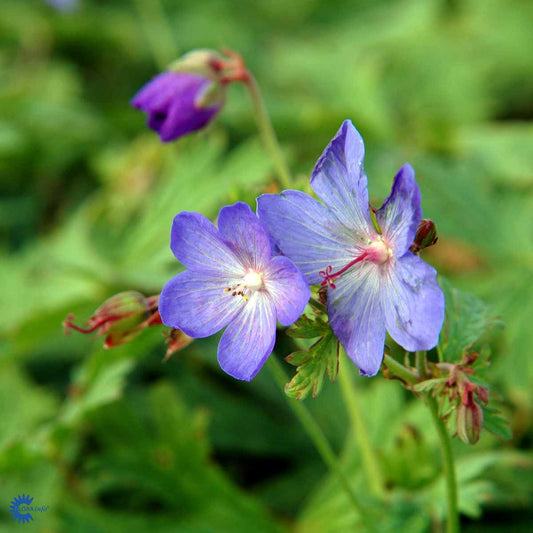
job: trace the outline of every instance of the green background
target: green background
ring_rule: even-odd
[[[329,533],[362,530],[343,493],[325,469],[266,367],[251,384],[238,382],[223,374],[216,362],[217,337],[198,341],[163,364],[164,347],[160,329],[152,328],[131,344],[104,351],[99,338],[63,336],[61,322],[72,311],[80,324],[110,295],[129,288],[154,295],[179,268],[168,247],[171,219],[180,210],[194,210],[214,219],[221,206],[241,199],[253,205],[257,195],[275,186],[275,171],[258,141],[248,96],[242,86],[230,86],[225,107],[208,130],[164,146],[145,126],[145,116],[128,106],[134,93],[164,66],[189,49],[229,47],[241,53],[258,80],[290,166],[304,187],[318,156],[345,118],[351,118],[365,139],[370,196],[376,206],[387,196],[395,172],[406,160],[415,167],[425,216],[436,220],[440,242],[423,256],[456,286],[486,301],[506,326],[482,337],[492,354],[490,380],[514,431],[508,442],[487,434],[472,448],[454,439],[459,475],[460,504],[465,532],[530,531],[531,457],[533,306],[533,4],[529,1],[366,1],[284,0],[232,1],[81,0],[77,9],[59,13],[41,1],[2,0],[0,12],[0,532],[30,528],[42,532],[282,532]],[[437,531],[445,510],[438,444],[424,406],[392,381],[360,378],[350,368],[390,494],[380,531]],[[362,498],[368,496],[338,384],[327,383],[317,400],[305,400],[337,451]],[[34,496],[33,506],[50,505],[28,525],[16,524],[8,513],[10,500],[22,493]],[[281,358],[287,354],[280,341],[275,352]]]

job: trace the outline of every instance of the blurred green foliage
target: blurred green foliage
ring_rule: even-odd
[[[486,434],[475,448],[453,441],[458,462],[460,506],[466,531],[530,531],[531,431],[533,370],[529,360],[533,344],[533,123],[533,4],[528,0],[453,0],[339,1],[310,0],[241,2],[225,0],[82,0],[73,12],[58,12],[39,0],[4,0],[0,5],[0,295],[0,531],[16,530],[7,508],[14,495],[30,492],[36,505],[51,505],[31,525],[39,531],[97,532],[176,531],[187,533],[220,532],[338,532],[361,530],[337,482],[329,477],[266,369],[249,385],[224,376],[216,364],[216,338],[197,341],[162,366],[164,351],[160,331],[148,331],[134,343],[104,352],[98,339],[62,336],[61,323],[69,311],[84,319],[109,295],[130,288],[154,295],[178,267],[167,246],[172,217],[181,210],[195,210],[214,218],[221,205],[241,199],[250,202],[274,185],[274,170],[258,142],[245,89],[231,86],[226,107],[207,131],[163,147],[128,101],[138,88],[176,56],[195,47],[230,47],[240,52],[259,81],[288,159],[304,184],[320,152],[345,118],[351,118],[365,139],[371,198],[378,204],[388,193],[394,172],[407,160],[415,167],[422,193],[424,214],[437,222],[440,242],[424,255],[456,285],[489,303],[506,326],[483,337],[492,354],[491,377],[501,395],[514,437],[505,442]],[[379,378],[356,380],[372,438],[382,462],[390,495],[381,531],[428,532],[446,513],[437,439],[422,405],[397,386]],[[348,473],[372,509],[338,386],[326,382],[320,398],[305,400],[343,460]],[[287,355],[281,334],[277,356]]]

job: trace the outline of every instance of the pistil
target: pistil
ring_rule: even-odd
[[[378,265],[381,265],[387,262],[392,255],[392,251],[381,238],[378,240],[373,242],[357,257],[337,272],[332,272],[333,268],[331,265],[328,265],[325,270],[319,272],[319,276],[323,279],[321,286],[329,285],[333,289],[337,288],[334,282],[338,279],[338,277],[358,263],[365,261],[371,261]]]

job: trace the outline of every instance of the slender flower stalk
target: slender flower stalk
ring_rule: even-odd
[[[426,352],[424,351],[417,351],[415,354],[415,364],[418,372],[421,379],[423,379],[427,377],[427,365]]]
[[[362,465],[365,472],[366,482],[375,496],[382,498],[385,492],[383,476],[379,462],[369,437],[367,429],[353,384],[353,381],[348,373],[351,365],[347,365],[347,356],[341,347],[339,359],[340,366],[339,373],[339,379],[344,402],[346,406],[350,420],[351,426],[360,452]]]
[[[413,385],[419,382],[419,376],[414,372],[399,362],[391,356],[385,353],[384,357],[384,361],[388,369],[392,371],[394,375],[400,378],[404,381],[409,385]]]
[[[313,442],[316,449],[324,462],[334,475],[335,475],[357,514],[366,528],[371,533],[378,533],[373,519],[366,510],[363,504],[359,500],[336,456],[322,430],[309,411],[303,403],[298,401],[292,400],[284,395],[287,399],[290,407],[306,432]],[[268,365],[281,389],[284,390],[287,379],[281,366],[274,356],[269,359]]]
[[[457,486],[453,454],[451,447],[451,442],[444,421],[440,416],[437,400],[429,394],[425,394],[425,398],[438,434],[441,449],[443,464],[443,468],[446,481],[447,506],[448,512],[446,533],[457,533],[460,531],[457,499]],[[426,351],[421,351],[416,353],[417,366],[421,369],[426,370]]]
[[[247,69],[243,59],[238,53],[228,49],[221,50],[229,58],[214,63],[214,66],[222,71],[228,74],[222,78],[222,83],[227,83],[239,81],[245,84],[249,92],[251,97],[256,124],[264,146],[271,157],[278,174],[280,185],[286,188],[292,186],[292,177],[288,166],[286,162],[263,99],[257,82],[251,73]]]
[[[438,412],[438,408],[437,401],[429,395],[427,395],[427,403],[437,430],[441,447],[443,462],[443,467],[446,480],[448,515],[446,533],[457,533],[460,531],[458,510],[457,503],[457,488],[454,461],[450,439],[444,422]]]
[[[269,115],[260,92],[259,85],[252,75],[249,72],[247,78],[244,82],[250,94],[253,106],[255,120],[264,145],[270,155],[278,173],[280,184],[285,188],[292,186],[292,177],[271,122]]]

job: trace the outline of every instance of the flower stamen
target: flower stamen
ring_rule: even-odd
[[[251,294],[262,288],[263,284],[263,280],[261,274],[257,272],[253,271],[249,271],[243,278],[242,282],[224,289],[224,293],[231,293],[232,297],[240,296],[244,299],[245,303],[247,303]]]

